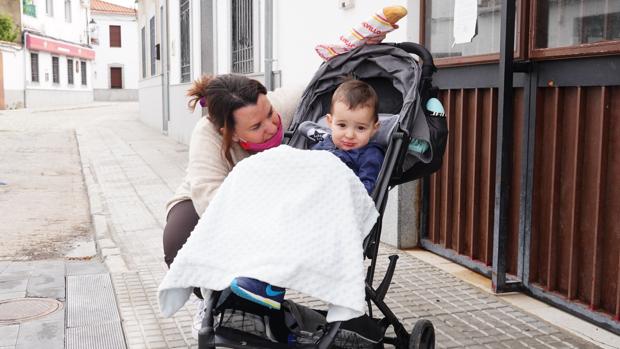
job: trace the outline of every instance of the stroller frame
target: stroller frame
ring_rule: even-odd
[[[365,283],[366,299],[368,306],[368,316],[373,319],[373,303],[384,316],[376,322],[384,335],[383,341],[374,346],[382,349],[384,344],[391,344],[398,348],[434,348],[434,328],[430,321],[422,319],[417,321],[410,334],[384,301],[390,285],[399,255],[389,255],[389,263],[384,277],[377,287],[373,287],[373,280],[376,268],[384,209],[387,203],[387,191],[399,184],[404,183],[415,177],[405,172],[393,173],[397,163],[402,164],[407,153],[407,146],[412,138],[409,131],[413,126],[411,121],[409,125],[399,125],[392,133],[382,172],[378,179],[373,195],[377,208],[380,213],[377,222],[364,241],[364,256],[371,260],[367,273]],[[199,349],[213,349],[217,347],[240,348],[308,348],[325,349],[332,346],[342,322],[328,323],[323,336],[313,345],[307,345],[272,342],[242,331],[228,328],[216,328],[214,319],[216,306],[223,291],[213,291],[205,302],[205,315],[198,339]],[[432,88],[432,75],[436,70],[431,55],[425,47],[415,43],[405,42],[396,44],[382,44],[393,46],[420,57],[423,63],[421,77],[418,87],[419,99],[428,98]],[[290,141],[299,125],[295,122],[285,134]],[[396,337],[386,337],[385,333],[389,326],[393,327]],[[423,103],[419,100],[415,108],[423,108]]]

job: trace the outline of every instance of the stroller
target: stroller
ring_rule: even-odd
[[[426,176],[440,168],[447,138],[446,117],[432,114],[425,108],[427,100],[437,95],[437,89],[432,86],[432,74],[436,70],[431,55],[423,46],[412,43],[400,43],[363,46],[322,64],[304,93],[291,125],[285,136],[288,145],[301,149],[308,149],[330,131],[326,126],[324,116],[329,110],[332,95],[344,75],[351,75],[370,84],[378,94],[380,128],[373,138],[385,148],[385,158],[372,195],[380,215],[375,225],[364,241],[364,257],[370,261],[367,271],[365,286],[368,309],[365,315],[348,321],[327,323],[324,310],[312,309],[286,299],[279,310],[269,309],[235,296],[229,289],[211,292],[205,297],[206,313],[199,335],[199,349],[220,347],[243,348],[381,348],[388,343],[398,348],[433,348],[435,341],[433,324],[427,320],[418,320],[410,334],[384,301],[395,269],[398,255],[390,256],[386,274],[376,288],[373,283],[379,247],[383,214],[387,201],[388,190],[394,186]],[[424,141],[429,146],[422,152],[411,151],[411,140]],[[384,315],[379,319],[373,317],[373,305]],[[423,63],[421,67],[411,54],[419,55]],[[395,336],[385,335],[391,325]]]

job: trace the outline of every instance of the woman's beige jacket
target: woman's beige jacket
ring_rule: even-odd
[[[233,167],[223,157],[221,153],[222,136],[216,128],[206,117],[201,117],[192,131],[189,148],[189,160],[185,177],[172,198],[166,205],[166,215],[176,203],[190,198],[199,216],[205,211],[220,186]],[[303,91],[302,87],[288,87],[270,91],[267,95],[272,105],[281,115],[284,131],[289,127],[296,107],[300,100]],[[234,143],[230,151],[232,159],[235,164],[249,156],[248,152],[241,148],[238,143]]]

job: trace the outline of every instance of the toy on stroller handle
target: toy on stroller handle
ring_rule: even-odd
[[[378,286],[373,286],[373,282],[381,232],[381,225],[389,188],[434,172],[439,168],[445,147],[447,132],[445,117],[440,117],[425,110],[426,102],[437,94],[432,85],[432,75],[436,69],[431,55],[423,46],[413,43],[398,43],[364,46],[334,58],[321,66],[305,91],[291,126],[285,136],[290,146],[306,149],[314,141],[302,124],[308,121],[319,124],[340,76],[352,73],[373,86],[379,95],[383,131],[377,134],[385,144],[386,149],[384,162],[372,195],[380,215],[375,225],[364,241],[364,257],[370,259],[365,285],[368,313],[362,317],[343,322],[321,322],[322,311],[308,308],[286,300],[281,310],[268,309],[237,298],[229,290],[209,292],[205,300],[206,310],[202,328],[199,332],[199,349],[220,347],[239,348],[356,348],[383,348],[385,343],[400,348],[434,348],[435,338],[434,328],[429,320],[419,319],[409,333],[384,301],[396,267],[398,255],[390,256],[385,276]],[[223,324],[225,312],[236,311],[264,320],[264,330],[268,335],[263,337]],[[408,151],[412,138],[428,142],[429,149],[422,154]],[[316,332],[300,331],[303,325],[317,320],[320,325]],[[373,303],[383,316],[380,320],[373,317]],[[290,334],[268,332],[282,327]],[[396,337],[387,336],[386,332],[389,327],[393,328]],[[418,55],[422,61],[422,67],[410,54]],[[387,71],[396,72],[390,77]],[[287,325],[278,327],[274,324]]]

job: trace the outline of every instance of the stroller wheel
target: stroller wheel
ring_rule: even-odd
[[[434,349],[435,345],[435,333],[433,325],[430,320],[423,319],[416,322],[410,336],[409,343],[409,349]]]

